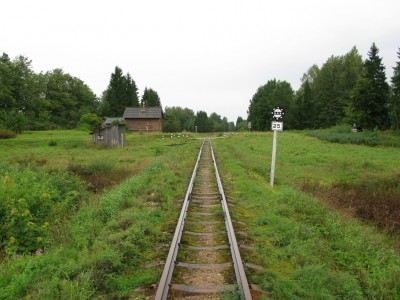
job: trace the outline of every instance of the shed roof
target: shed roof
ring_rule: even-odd
[[[120,122],[124,122],[124,118],[122,117],[104,117],[103,121],[103,125],[112,125],[113,122],[117,120]]]
[[[158,119],[163,118],[163,114],[162,109],[161,107],[126,107],[123,116],[124,119]]]

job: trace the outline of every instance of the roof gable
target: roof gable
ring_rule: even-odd
[[[162,109],[161,107],[126,107],[123,116],[124,119],[159,119],[163,118],[163,114]]]

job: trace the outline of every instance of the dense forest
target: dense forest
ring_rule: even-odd
[[[340,124],[349,124],[371,130],[376,128],[382,130],[391,128],[395,130],[399,130],[400,122],[400,61],[394,68],[391,87],[387,82],[385,71],[377,46],[373,43],[368,54],[368,58],[364,61],[355,46],[350,52],[342,56],[331,56],[320,68],[316,65],[311,66],[303,76],[299,90],[295,92],[288,82],[273,79],[260,87],[251,99],[248,112],[248,119],[254,130],[266,130],[270,128],[271,112],[276,105],[285,108],[285,129],[305,129],[326,128]]]
[[[400,61],[396,63],[390,85],[387,80],[378,47],[373,43],[368,53],[368,57],[364,62],[356,47],[341,56],[331,56],[320,68],[316,65],[311,66],[302,77],[299,91],[294,91],[289,82],[271,79],[264,85],[260,86],[250,101],[247,120],[239,116],[235,122],[231,122],[215,113],[209,115],[204,111],[195,112],[189,108],[173,107],[164,107],[164,131],[169,132],[191,131],[206,132],[241,131],[248,129],[248,123],[251,123],[251,129],[260,131],[269,130],[270,126],[272,107],[279,106],[285,109],[285,129],[306,129],[325,128],[340,124],[353,124],[366,129],[391,129],[398,130],[400,126]],[[43,73],[35,73],[28,58],[19,56],[12,60],[4,53],[0,58],[0,129],[7,129],[19,132],[26,130],[71,129],[86,123],[98,124],[103,116],[112,117],[121,116],[126,106],[162,106],[160,97],[156,91],[146,87],[140,100],[138,94],[138,88],[130,73],[125,74],[117,65],[110,77],[109,85],[99,98],[82,80],[66,73],[61,68]],[[400,50],[398,56],[400,60]]]

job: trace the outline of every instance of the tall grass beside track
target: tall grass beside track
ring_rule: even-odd
[[[244,261],[263,266],[263,271],[247,271],[251,282],[256,283],[269,292],[271,298],[282,299],[400,299],[400,260],[398,232],[399,228],[393,228],[391,223],[378,223],[380,230],[375,225],[374,220],[365,222],[353,217],[359,216],[354,212],[357,208],[348,209],[346,195],[356,194],[362,189],[370,194],[372,198],[384,190],[380,186],[390,179],[389,188],[393,198],[400,202],[399,177],[400,162],[397,148],[373,148],[364,146],[332,144],[299,134],[287,132],[278,133],[276,180],[273,190],[269,185],[269,178],[272,142],[272,134],[258,133],[234,136],[227,139],[214,141],[220,171],[230,184],[228,195],[236,199],[232,214],[247,224],[248,236],[239,238],[241,243],[254,246],[254,250],[242,249]],[[340,189],[331,189],[339,184],[346,189],[337,195],[342,199],[336,199],[335,206],[329,201],[335,198],[335,194],[327,195]],[[308,188],[304,193],[305,182],[321,192],[315,193]]]
[[[115,183],[115,187],[110,186],[97,193],[93,191],[87,199],[82,199],[76,210],[71,210],[62,225],[53,230],[52,242],[48,244],[45,252],[30,254],[10,254],[2,258],[0,270],[0,299],[79,299],[132,297],[137,287],[158,282],[162,267],[145,268],[146,263],[161,260],[167,255],[168,247],[161,247],[163,243],[168,243],[174,228],[180,205],[179,200],[184,196],[188,180],[201,142],[196,140],[161,139],[161,135],[129,135],[126,149],[112,149],[91,146],[86,140],[91,137],[81,135],[79,132],[52,132],[52,139],[57,141],[56,145],[48,146],[48,133],[34,133],[29,136],[18,136],[14,145],[9,143],[0,143],[0,148],[15,149],[2,157],[5,162],[53,169],[67,169],[75,165],[74,171],[82,169],[94,175],[104,176],[109,175],[108,179],[112,182],[112,171],[131,169],[136,171],[129,174],[129,178]],[[111,165],[103,165],[105,160],[111,161]],[[22,159],[29,154],[29,160]],[[76,145],[70,149],[70,143]]]

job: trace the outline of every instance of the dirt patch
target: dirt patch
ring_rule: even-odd
[[[308,192],[349,216],[371,221],[379,227],[389,231],[400,231],[400,174],[397,174],[390,178],[382,179],[378,179],[349,184],[347,183],[338,183],[328,187],[322,187],[318,184],[306,182],[301,187],[302,191]]]

